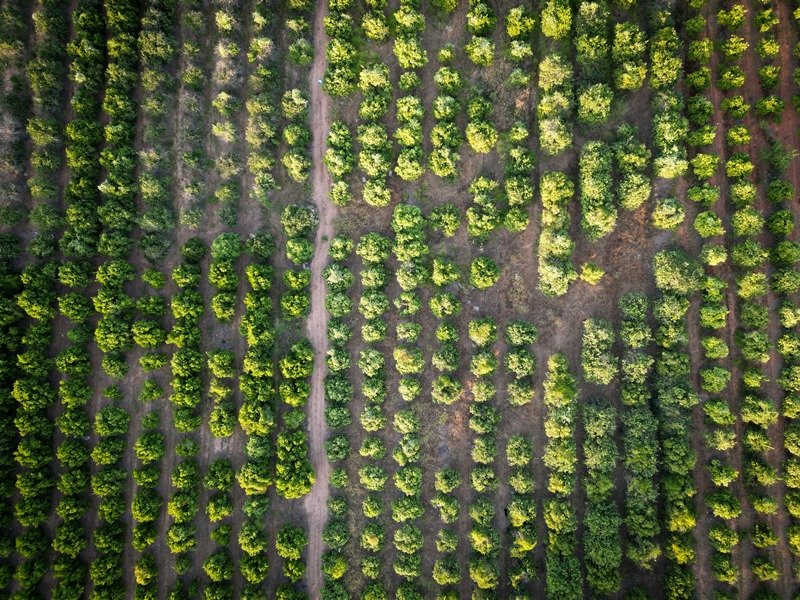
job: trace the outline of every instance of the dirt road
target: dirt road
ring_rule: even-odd
[[[310,458],[316,474],[315,484],[304,501],[308,519],[307,578],[308,596],[313,600],[320,598],[323,579],[321,569],[323,545],[322,534],[327,518],[328,489],[330,470],[324,447],[326,428],[324,417],[325,400],[324,395],[325,357],[328,348],[327,331],[328,317],[324,306],[325,290],[322,274],[328,255],[329,240],[332,235],[333,209],[328,196],[330,179],[323,163],[325,144],[330,126],[329,101],[320,84],[324,74],[327,38],[325,34],[323,20],[327,11],[326,2],[319,2],[317,6],[314,30],[315,46],[315,58],[310,72],[312,147],[312,174],[313,198],[319,215],[319,225],[317,230],[315,252],[311,265],[311,310],[307,323],[308,337],[315,350],[314,368],[311,383],[311,392],[307,409],[308,419]]]

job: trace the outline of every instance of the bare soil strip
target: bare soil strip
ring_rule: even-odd
[[[325,403],[324,392],[325,356],[328,348],[327,325],[328,319],[324,304],[325,290],[322,274],[328,255],[329,240],[333,232],[333,207],[330,203],[328,194],[330,179],[322,161],[325,150],[325,144],[330,126],[329,99],[323,91],[321,84],[325,69],[325,51],[327,40],[324,29],[324,18],[327,10],[325,1],[318,4],[314,28],[315,56],[310,75],[312,147],[312,175],[313,197],[319,218],[314,255],[311,265],[311,309],[307,324],[308,337],[314,348],[315,354],[310,396],[307,410],[308,420],[310,457],[316,476],[315,482],[305,501],[308,523],[307,587],[309,597],[314,600],[320,597],[322,582],[322,532],[327,519],[330,468],[324,446],[326,431],[324,416]]]

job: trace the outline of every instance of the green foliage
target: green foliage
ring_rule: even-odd
[[[478,289],[487,289],[496,283],[500,276],[500,267],[491,259],[487,257],[478,257],[471,263],[469,277],[471,285]]]
[[[618,369],[612,349],[614,338],[613,329],[609,323],[601,319],[589,319],[583,322],[583,340],[581,353],[584,376],[587,381],[607,385],[615,378]]]
[[[666,197],[658,200],[654,209],[651,215],[651,219],[653,226],[659,229],[673,230],[678,228],[683,222],[685,215],[683,207],[677,199]]]
[[[571,256],[574,245],[569,237],[569,216],[565,208],[574,195],[574,185],[563,172],[547,172],[541,177],[540,185],[543,208],[542,218],[543,230],[539,242],[539,289],[548,296],[557,296],[565,294],[570,283],[576,279],[577,275],[571,262]]]
[[[278,555],[287,560],[300,560],[303,550],[308,543],[306,532],[301,528],[286,524],[278,531],[275,544]]]
[[[580,157],[580,177],[582,218],[581,225],[590,240],[596,240],[611,232],[616,224],[617,212],[613,199],[611,188],[611,150],[609,146],[601,142],[589,142],[583,147]]]
[[[595,285],[600,282],[601,279],[605,273],[605,271],[595,263],[585,263],[582,268],[579,276],[581,280],[586,282],[591,285]]]
[[[636,90],[643,85],[647,72],[647,67],[644,60],[646,45],[644,33],[635,22],[615,23],[612,51],[612,57],[614,65],[614,72],[613,77],[615,86],[621,90]]]
[[[581,90],[578,95],[578,117],[581,122],[588,125],[596,125],[604,123],[610,118],[613,93],[607,85],[603,84],[594,84]]]
[[[548,0],[544,6],[541,13],[541,28],[544,35],[551,38],[560,39],[566,37],[569,33],[572,21],[570,4],[565,0]]]
[[[487,99],[480,96],[478,96],[470,100],[467,111],[469,118],[469,122],[466,128],[466,138],[471,147],[475,152],[482,153],[488,153],[494,148],[498,140],[498,133],[492,124],[487,121],[492,109],[491,105]]]
[[[315,480],[315,475],[307,456],[307,445],[305,431],[292,431],[279,434],[277,441],[277,463],[275,469],[275,483],[277,492],[282,496],[289,499],[302,497],[309,492]]]
[[[682,295],[688,295],[697,290],[701,283],[701,272],[699,264],[680,250],[673,249],[659,252],[654,258],[653,267],[657,285],[661,290]]]

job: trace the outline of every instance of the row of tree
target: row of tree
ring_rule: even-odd
[[[144,234],[138,242],[143,254],[151,263],[156,264],[166,257],[170,244],[170,237],[176,223],[173,201],[171,172],[174,158],[171,137],[163,135],[165,130],[170,131],[169,115],[176,105],[176,81],[166,73],[177,64],[177,50],[173,32],[177,22],[176,1],[151,2],[142,20],[142,27],[139,33],[139,59],[142,71],[141,80],[143,98],[140,104],[140,118],[142,129],[141,150],[138,155],[139,174],[138,189],[144,208],[137,221]]]
[[[333,98],[343,98],[351,95],[356,88],[359,65],[359,56],[356,44],[358,38],[353,16],[353,3],[349,0],[328,0],[328,13],[325,23],[325,30],[329,38],[326,48],[327,63],[322,85],[326,93]],[[367,37],[379,36],[384,37],[389,31],[383,11],[378,13],[367,13],[362,20],[362,29]],[[368,18],[372,14],[380,15]]]
[[[657,325],[656,341],[660,350],[655,366],[657,375],[655,401],[659,423],[662,463],[664,476],[661,493],[665,503],[664,530],[668,533],[665,544],[669,564],[665,578],[665,589],[671,598],[691,598],[694,588],[694,579],[691,567],[695,554],[692,533],[697,521],[694,506],[695,486],[692,473],[697,458],[691,444],[692,426],[691,411],[700,400],[691,388],[690,377],[691,368],[686,347],[688,340],[685,318],[689,307],[688,297],[700,289],[702,282],[702,270],[697,262],[677,248],[659,252],[654,259],[653,266],[656,283],[662,295],[656,302],[654,313]]]
[[[460,104],[457,96],[463,86],[462,75],[451,65],[455,52],[452,47],[445,47],[440,50],[437,56],[441,66],[434,75],[434,81],[438,94],[434,100],[433,107],[433,115],[436,121],[431,131],[430,137],[432,148],[428,158],[428,165],[432,172],[442,178],[451,179],[457,177],[457,167],[460,159],[459,150],[463,142],[463,138],[455,120],[460,112]]]
[[[152,408],[152,404],[164,398],[164,392],[153,374],[169,365],[165,349],[167,333],[162,324],[168,304],[160,293],[166,285],[166,276],[156,268],[148,268],[139,274],[148,287],[136,302],[137,318],[132,324],[131,331],[135,345],[143,349],[138,365],[145,377],[138,396],[140,403],[152,409],[138,417],[134,414],[131,421],[141,423],[141,432],[132,447],[137,463],[132,474],[135,485],[130,507],[133,524],[132,547],[140,554],[135,560],[133,570],[137,593],[146,598],[158,596],[159,572],[165,566],[158,564],[152,550],[158,536],[159,520],[164,519],[164,499],[159,490],[162,459],[168,451],[161,428],[163,411]],[[146,10],[139,35],[139,58],[142,69],[141,85],[150,101],[140,104],[140,120],[143,131],[142,143],[145,147],[139,154],[139,193],[145,208],[138,218],[138,224],[145,233],[139,240],[139,246],[146,258],[155,263],[165,257],[170,246],[170,236],[174,223],[171,170],[172,145],[162,132],[168,125],[168,112],[174,108],[175,88],[174,81],[166,77],[166,70],[175,64],[176,50],[171,34],[175,24],[177,7],[175,2],[154,2]]]
[[[249,289],[244,298],[245,311],[239,326],[239,332],[247,342],[239,384],[242,400],[238,410],[238,422],[247,437],[244,462],[236,475],[238,484],[245,492],[244,512],[245,518],[239,530],[238,541],[242,552],[239,558],[239,569],[247,583],[241,596],[257,597],[263,593],[263,585],[270,566],[267,558],[268,544],[264,521],[269,509],[268,489],[278,476],[276,463],[274,478],[272,462],[273,455],[272,434],[276,420],[274,362],[275,353],[275,317],[270,296],[274,277],[272,267],[269,263],[274,246],[264,233],[248,244],[250,261],[246,268]],[[306,399],[300,391],[296,396],[287,394],[285,381],[281,386],[281,398],[292,406],[302,406]],[[232,370],[224,369],[222,374],[229,375]],[[302,461],[297,467],[308,467]]]
[[[330,346],[326,360],[328,371],[325,377],[324,389],[325,397],[325,419],[332,432],[325,444],[328,459],[334,466],[331,476],[332,488],[337,489],[347,485],[347,473],[341,465],[349,456],[351,451],[350,440],[343,431],[352,421],[349,405],[354,395],[354,387],[347,376],[350,360],[347,345],[352,336],[352,330],[342,319],[353,310],[347,291],[355,282],[355,277],[343,262],[353,253],[353,241],[338,235],[330,241],[328,253],[330,261],[323,274],[326,287],[325,306],[331,317],[328,322],[327,333]],[[346,496],[336,493],[329,502],[330,517],[323,533],[323,540],[328,548],[323,555],[323,572],[325,579],[322,594],[325,599],[345,598],[350,597],[342,581],[350,566],[344,551],[350,539],[347,520],[349,508]]]
[[[574,246],[569,230],[570,221],[568,205],[575,195],[574,184],[564,172],[554,171],[544,172],[540,180],[540,193],[542,204],[542,228],[538,248],[539,263],[538,267],[539,281],[539,290],[544,294],[551,297],[564,295],[572,282],[576,280],[578,276],[572,261]]]
[[[586,466],[586,475],[584,479],[585,501],[583,548],[587,584],[596,594],[609,595],[618,591],[621,583],[620,568],[623,554],[620,539],[620,527],[622,522],[617,505],[613,497],[614,487],[614,476],[617,465],[618,453],[615,437],[617,426],[617,413],[607,400],[600,400],[583,406],[583,427],[585,434],[583,445],[583,459]]]
[[[0,43],[2,47],[2,66],[8,76],[0,88],[0,93],[6,100],[0,104],[0,116],[6,124],[5,132],[0,137],[0,185],[4,191],[5,198],[0,202],[0,226],[11,227],[22,222],[25,217],[23,199],[25,176],[20,166],[25,152],[23,132],[28,118],[27,107],[17,100],[25,95],[24,89],[27,84],[25,76],[26,62],[26,46],[31,38],[28,29],[28,17],[23,7],[16,4],[0,8],[3,24],[0,28]]]
[[[55,510],[60,518],[51,547],[58,553],[58,565],[55,571],[58,591],[74,598],[83,593],[86,576],[86,564],[79,558],[87,537],[82,520],[88,509],[86,496],[89,488],[85,473],[90,458],[84,439],[90,429],[86,407],[91,394],[89,383],[89,318],[93,309],[85,291],[91,281],[91,267],[83,262],[65,263],[59,269],[60,283],[74,290],[59,298],[59,310],[74,324],[68,335],[70,346],[59,354],[55,365],[62,375],[59,390],[59,398],[66,411],[57,422],[57,427],[66,437],[55,453],[64,469],[59,479],[58,489],[63,494]],[[100,93],[103,88],[103,9],[98,2],[83,2],[76,6],[74,40],[67,47],[72,71],[73,93],[70,99],[74,117],[67,127],[67,165],[71,174],[63,196],[67,208],[65,229],[59,242],[64,253],[81,261],[94,255],[97,242],[100,168],[100,145],[102,141],[102,128],[94,122],[100,111]],[[54,205],[50,210],[40,213],[42,217],[49,213],[50,229],[61,221]]]
[[[21,289],[19,269],[12,267],[12,262],[23,253],[19,237],[5,233],[0,238],[0,331],[0,386],[4,390],[11,390],[17,377],[16,354],[20,350],[21,332],[18,325],[24,314],[14,299]],[[0,136],[0,185],[4,191],[5,198],[0,204],[0,225],[9,226],[19,223],[24,217],[23,202],[24,178],[19,165],[24,152],[22,133],[27,116],[24,107],[3,101],[0,105],[0,117],[8,126],[7,134]],[[0,7],[0,43],[3,49],[3,68],[8,75],[7,80],[0,88],[3,98],[14,98],[20,94],[25,84],[25,46],[30,38],[23,7],[16,4],[8,4]],[[14,510],[11,502],[5,502],[0,512],[0,588],[5,590],[11,583],[14,573],[12,558],[14,543],[11,527],[14,520]],[[0,402],[0,443],[5,448],[16,448],[17,442],[15,422],[16,402],[12,394],[4,393]],[[10,498],[14,493],[17,464],[12,452],[5,452],[0,458],[0,488],[5,498]]]
[[[703,387],[709,394],[704,403],[708,460],[705,466],[713,487],[705,499],[713,519],[708,535],[713,549],[711,561],[713,575],[717,581],[736,588],[742,575],[733,554],[740,549],[740,535],[736,521],[741,511],[737,490],[740,474],[734,463],[738,442],[735,430],[737,408],[732,400],[726,397],[723,389],[719,389],[720,397],[710,396],[711,389],[726,387],[730,376],[730,352],[727,339],[736,331],[728,331],[729,309],[727,294],[728,282],[710,270],[728,261],[728,249],[724,243],[713,248],[710,241],[705,248],[705,261],[709,274],[702,294],[701,315],[703,358]],[[725,224],[715,210],[721,190],[709,181],[716,173],[721,158],[712,151],[703,152],[724,131],[718,131],[712,115],[706,113],[711,104],[702,93],[709,88],[711,77],[709,63],[713,45],[705,36],[704,31],[693,24],[689,28],[692,37],[688,49],[690,69],[685,77],[688,87],[700,94],[691,98],[688,144],[695,151],[690,162],[697,189],[706,189],[705,210],[699,213],[694,222],[695,231],[704,239],[721,237],[726,233]],[[719,70],[729,82],[735,70],[723,65]],[[732,51],[741,39],[730,39],[723,46]]]
[[[624,455],[624,463],[627,484],[626,488],[624,521],[628,535],[626,554],[636,565],[645,570],[650,569],[662,552],[657,538],[661,529],[656,509],[658,492],[655,480],[659,468],[658,423],[651,408],[651,379],[654,360],[648,351],[653,335],[647,321],[649,300],[643,294],[631,293],[622,297],[619,305],[622,316],[619,334],[624,348],[620,369],[620,394],[623,406],[622,413],[622,428]]]
[[[134,146],[136,134],[137,108],[134,93],[139,83],[137,38],[140,25],[135,3],[124,0],[108,0],[103,3],[108,50],[102,108],[107,118],[103,131],[105,146],[99,160],[105,177],[99,186],[102,202],[97,212],[102,230],[98,240],[97,251],[108,258],[97,268],[95,275],[99,288],[93,300],[95,311],[100,315],[94,330],[95,342],[103,354],[102,365],[104,371],[111,379],[120,379],[126,375],[129,367],[125,353],[133,347],[132,326],[134,318],[133,302],[126,293],[125,285],[134,278],[135,270],[126,260],[132,245],[131,234],[136,224],[136,154]],[[96,441],[91,455],[99,470],[93,481],[94,494],[100,497],[98,512],[101,525],[97,531],[124,527],[122,518],[126,509],[124,492],[127,482],[127,473],[119,466],[127,444],[129,414],[117,404],[124,398],[121,389],[113,385],[105,389],[106,402],[95,416]],[[89,571],[95,590],[112,592],[122,588],[123,537],[106,548],[99,546],[95,532],[96,558],[90,566]]]
[[[686,156],[685,141],[688,131],[686,119],[683,115],[683,97],[675,89],[675,84],[682,76],[681,44],[669,12],[655,12],[655,16],[662,24],[650,40],[650,84],[654,92],[652,103],[652,111],[654,116],[653,143],[656,153],[653,163],[654,173],[659,177],[672,179],[681,176],[688,167]]]
[[[391,197],[387,184],[387,179],[391,163],[391,145],[385,125],[378,122],[388,113],[392,90],[388,67],[382,63],[373,62],[365,65],[360,71],[358,87],[362,94],[362,99],[359,109],[359,115],[365,123],[358,127],[358,141],[360,145],[358,156],[359,169],[368,177],[363,189],[363,201],[372,206],[380,207],[389,205]]]
[[[612,232],[616,224],[617,216],[617,210],[612,187],[612,151],[609,145],[600,141],[591,141],[584,145],[580,153],[579,166],[580,194],[582,218],[581,222],[582,228],[590,241],[594,241]]]
[[[610,85],[611,69],[609,33],[610,33],[610,14],[606,3],[584,1],[580,3],[577,8],[574,44],[576,50],[575,62],[579,83],[577,102],[577,115],[579,122],[585,125],[598,125],[607,121],[610,116],[613,97],[613,92]]]
[[[180,249],[182,263],[172,271],[171,277],[178,290],[171,297],[169,303],[173,323],[167,342],[175,347],[169,362],[171,375],[169,400],[172,406],[172,425],[183,437],[173,450],[178,459],[170,475],[171,488],[167,501],[167,514],[172,520],[167,529],[167,545],[174,557],[174,569],[179,575],[188,571],[192,563],[189,552],[196,548],[196,528],[194,520],[199,510],[200,469],[196,457],[200,446],[190,434],[197,430],[201,424],[198,409],[202,402],[203,384],[201,376],[205,362],[200,351],[200,320],[204,312],[203,300],[200,294],[200,264],[207,251],[205,244],[198,238],[191,238]]]
[[[489,67],[494,61],[495,45],[491,38],[497,19],[491,7],[481,0],[477,0],[471,4],[467,16],[467,28],[471,36],[465,47],[465,53],[472,63],[478,67]]]
[[[238,134],[236,121],[240,113],[243,99],[239,97],[245,70],[244,61],[245,48],[243,48],[244,26],[235,10],[235,5],[215,1],[213,23],[206,31],[212,41],[210,63],[210,78],[204,79],[204,92],[211,98],[210,123],[210,136],[203,130],[201,139],[205,139],[211,161],[208,165],[214,176],[209,185],[210,196],[219,207],[219,218],[226,227],[236,226],[238,215],[238,205],[242,190],[240,175],[243,165],[235,144]],[[201,18],[208,19],[207,15],[200,13]]]
[[[578,518],[571,498],[576,487],[577,449],[575,437],[578,412],[578,391],[576,378],[570,373],[566,357],[560,354],[553,354],[548,360],[548,369],[544,383],[544,401],[547,411],[545,422],[546,441],[543,460],[548,472],[547,490],[553,495],[545,501],[544,518],[548,533],[548,539],[545,556],[546,562],[546,586],[548,597],[564,599],[582,598],[583,580],[577,552],[577,538]]]

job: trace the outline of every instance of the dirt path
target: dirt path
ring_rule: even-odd
[[[324,306],[325,288],[322,276],[328,253],[329,241],[333,234],[333,217],[334,209],[329,200],[328,194],[330,179],[322,161],[327,137],[330,126],[329,101],[320,84],[325,72],[325,51],[327,39],[324,29],[324,18],[327,12],[326,3],[318,3],[314,29],[315,56],[310,75],[312,146],[312,174],[313,198],[319,217],[319,224],[316,235],[314,256],[311,265],[311,309],[307,324],[308,337],[315,351],[310,397],[307,411],[308,419],[310,457],[316,476],[315,483],[305,500],[308,521],[307,580],[308,594],[311,599],[319,599],[323,581],[321,567],[323,546],[322,541],[322,532],[327,519],[330,467],[325,452],[324,443],[326,435],[324,390],[325,356],[328,348],[327,331],[328,316]]]

